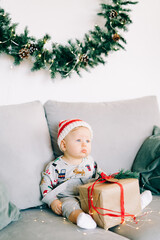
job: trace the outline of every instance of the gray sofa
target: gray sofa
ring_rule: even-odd
[[[90,240],[99,239],[121,240],[122,239],[148,240],[152,239],[156,240],[160,240],[160,230],[159,226],[160,218],[160,196],[153,196],[153,200],[149,206],[145,209],[139,219],[138,223],[130,222],[111,228],[107,231],[98,227],[93,230],[84,230],[79,228],[62,217],[56,215],[45,205],[41,201],[41,196],[39,186],[41,179],[41,174],[46,164],[54,158],[61,154],[56,144],[57,128],[59,120],[70,118],[81,118],[90,123],[93,129],[94,135],[92,147],[92,155],[99,164],[102,169],[109,174],[116,172],[121,169],[125,170],[130,169],[137,153],[140,147],[146,138],[151,135],[152,131],[154,125],[160,126],[160,115],[156,97],[154,96],[149,96],[137,99],[113,102],[93,103],[73,103],[49,101],[43,105],[38,101],[8,106],[0,106],[0,183],[3,183],[0,200],[3,201],[0,211],[6,206],[5,214],[7,215],[6,225],[0,232],[0,240],[37,240],[41,239],[52,240],[73,239],[77,240],[84,239]],[[7,194],[6,200],[2,198]]]

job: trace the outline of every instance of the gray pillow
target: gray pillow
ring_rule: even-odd
[[[1,106],[0,109],[0,178],[6,185],[7,190],[10,195],[10,201],[14,203],[19,209],[23,209],[37,206],[42,204],[41,199],[41,195],[39,186],[41,179],[41,174],[46,164],[53,158],[53,154],[49,132],[43,106],[38,100],[34,102],[7,106]]]
[[[9,200],[7,191],[3,183],[1,181],[0,184],[0,230],[1,230],[5,227],[10,223],[13,221],[17,221],[20,217],[20,212],[18,208],[12,203]]]
[[[159,125],[160,121],[160,116],[156,97],[149,96],[137,99],[120,101],[112,102],[90,103],[81,102],[81,103],[58,102],[50,100],[44,105],[50,131],[52,143],[55,155],[57,156],[61,154],[57,145],[57,133],[59,121],[70,118],[80,118],[88,122],[92,126],[93,130],[92,157],[99,163],[100,167],[108,173],[112,173],[122,168],[126,169],[130,169],[136,154],[140,146],[144,140],[152,131],[153,125]]]

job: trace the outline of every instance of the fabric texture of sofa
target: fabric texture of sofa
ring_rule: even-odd
[[[98,163],[103,170],[109,174],[116,172],[121,169],[127,170],[131,168],[138,151],[142,144],[151,135],[154,126],[160,126],[160,114],[156,96],[148,96],[141,98],[114,102],[92,103],[76,103],[58,102],[50,100],[43,105],[38,101],[8,106],[0,106],[0,184],[4,186],[2,188],[6,193],[9,198],[4,199],[4,194],[0,194],[0,213],[3,218],[7,217],[6,226],[0,226],[0,240],[19,240],[23,238],[24,240],[51,239],[68,239],[72,238],[77,240],[85,238],[90,239],[122,239],[149,240],[154,237],[156,240],[160,239],[160,231],[159,227],[160,215],[160,198],[157,194],[149,206],[144,211],[137,225],[131,222],[120,225],[106,231],[98,227],[93,230],[84,230],[79,228],[62,217],[56,215],[45,205],[41,201],[41,195],[39,186],[41,179],[41,173],[47,163],[56,157],[61,154],[57,145],[57,129],[59,120],[70,118],[80,118],[90,123],[93,129],[94,136],[92,146],[92,156]]]

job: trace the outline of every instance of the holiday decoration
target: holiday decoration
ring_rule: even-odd
[[[19,52],[19,53],[20,58],[24,59],[22,58],[28,58],[30,53],[30,51],[26,48],[22,48]]]
[[[88,56],[86,54],[82,54],[81,56],[80,54],[79,61],[84,63],[85,65],[86,66],[89,60]]]
[[[120,38],[119,34],[115,33],[112,38],[114,40],[112,41],[116,41],[115,42],[120,40]]]
[[[121,179],[134,178],[139,179],[139,173],[135,171],[133,172],[129,170],[126,170],[126,171],[123,169],[120,170],[120,171],[116,173],[111,175],[112,176],[117,179]]]
[[[29,44],[28,46],[29,52],[31,55],[36,51],[38,50],[37,46],[34,44]]]
[[[79,187],[81,206],[82,210],[90,214],[96,222],[98,226],[103,227],[101,228],[107,229],[112,227],[123,223],[127,220],[133,220],[136,224],[136,216],[141,213],[141,207],[139,186],[138,179],[130,178],[126,174],[125,179],[120,179],[121,180],[115,179],[116,175],[107,176],[106,174],[102,173],[100,178],[94,182],[85,184]],[[122,178],[123,173],[120,173],[121,178]]]
[[[112,9],[109,14],[110,14],[111,19],[112,18],[116,18],[117,16],[117,12],[116,11]]]
[[[6,13],[4,9],[0,8],[0,54],[5,53],[13,57],[15,65],[19,65],[24,59],[29,58],[33,65],[31,70],[36,71],[41,69],[45,69],[49,71],[51,75],[51,78],[55,78],[58,72],[62,78],[70,76],[73,71],[80,75],[80,70],[83,69],[88,70],[89,66],[92,68],[101,63],[104,64],[109,52],[124,49],[123,44],[126,44],[126,41],[119,30],[127,31],[127,27],[132,21],[129,16],[130,9],[126,8],[126,6],[136,4],[137,2],[121,0],[111,0],[109,4],[101,4],[101,12],[97,14],[105,19],[105,28],[95,25],[94,29],[86,33],[82,41],[77,39],[68,41],[66,45],[56,43],[52,43],[52,47],[51,51],[45,48],[46,43],[52,39],[47,33],[42,39],[37,39],[34,37],[29,36],[29,32],[27,28],[24,29],[24,33],[18,34],[16,31],[17,24],[11,23],[11,19],[8,13]]]

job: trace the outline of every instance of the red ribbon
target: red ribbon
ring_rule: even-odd
[[[101,174],[101,178],[97,179],[92,185],[88,187],[88,199],[89,213],[91,213],[91,207],[99,214],[103,216],[107,216],[116,217],[121,217],[121,223],[123,223],[125,217],[132,217],[134,220],[135,222],[135,215],[131,214],[125,213],[124,202],[124,190],[122,184],[117,181],[112,182],[116,184],[120,187],[120,204],[121,212],[116,211],[108,209],[98,207],[94,206],[93,201],[93,196],[94,186],[97,184],[103,183],[111,179],[112,178],[114,178],[117,173],[113,174],[108,176],[102,172]],[[103,214],[98,211],[100,210],[104,210],[113,213],[103,213]]]

